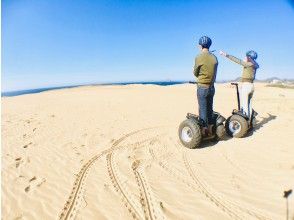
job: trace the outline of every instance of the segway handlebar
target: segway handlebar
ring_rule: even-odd
[[[238,85],[238,83],[231,83],[231,85],[239,86]]]
[[[199,84],[195,81],[189,81],[189,84]]]

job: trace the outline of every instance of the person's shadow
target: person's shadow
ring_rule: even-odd
[[[215,146],[219,141],[214,139],[210,140],[206,140],[202,141],[202,142],[198,148],[197,146],[197,149],[201,149],[204,148],[211,147]]]
[[[254,128],[249,131],[247,136],[249,136],[253,135],[254,131],[255,132],[261,128],[266,124],[271,121],[277,118],[277,116],[273,115],[269,114],[271,113],[266,113],[268,114],[268,117],[260,117],[262,118],[261,121],[257,121],[257,123],[254,127]]]

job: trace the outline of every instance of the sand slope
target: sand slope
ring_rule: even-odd
[[[285,219],[286,201],[282,196],[283,191],[294,187],[294,146],[293,142],[294,120],[294,90],[267,87],[257,83],[253,107],[258,113],[258,124],[254,132],[244,139],[229,139],[216,143],[205,143],[201,149],[190,150],[183,147],[178,140],[177,129],[187,112],[198,112],[194,85],[179,85],[163,87],[152,85],[142,85],[86,87],[59,90],[15,97],[2,98],[2,219],[194,219]],[[215,108],[227,118],[236,104],[234,89],[225,84],[216,85]],[[290,219],[294,219],[294,194],[289,199]]]

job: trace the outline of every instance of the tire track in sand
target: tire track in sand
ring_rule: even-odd
[[[168,165],[168,161],[165,159],[158,161],[159,166],[186,185],[187,186],[193,190],[198,191],[203,194],[214,204],[228,215],[234,219],[242,219],[242,217],[241,217],[243,213],[237,212],[239,211],[233,209],[227,205],[222,202],[222,199],[218,199],[214,194],[207,190],[205,186],[203,186],[199,180],[194,174],[192,170],[193,169],[188,169],[187,164],[190,168],[190,164],[188,162],[184,153],[182,153],[183,157],[183,161],[186,169],[187,170],[190,177],[192,178],[193,182],[191,182],[188,178],[178,171],[175,170],[172,166]],[[148,152],[152,155],[152,157],[156,159],[156,157],[152,149]],[[180,153],[183,152],[177,148]]]
[[[256,175],[251,171],[247,169],[241,168],[244,166],[242,166],[230,157],[226,149],[224,148],[219,154],[235,169],[239,171],[241,173],[252,178],[256,181],[260,182],[264,182],[266,181],[262,178]]]
[[[185,153],[183,151],[183,160],[186,168],[188,172],[191,177],[199,187],[202,193],[214,203],[219,207],[223,209],[226,212],[232,214],[231,217],[237,217],[237,219],[242,219],[240,216],[244,213],[248,214],[251,216],[261,220],[266,220],[271,218],[264,216],[260,213],[253,211],[250,210],[240,205],[230,201],[219,198],[210,190],[208,189],[207,184],[204,183],[201,179],[193,170],[189,162]],[[242,213],[238,212],[240,211],[244,212]]]
[[[192,182],[189,181],[183,174],[178,171],[177,171],[172,167],[169,165],[166,159],[161,159],[163,160],[158,161],[159,166],[174,177],[175,177],[180,181],[193,190],[198,191],[202,193],[212,202],[218,207],[220,208],[231,217],[235,219],[242,219],[238,214],[233,211],[221,202],[218,200],[212,195],[205,190],[205,187],[201,187],[201,185],[197,184],[197,181],[195,186],[195,181],[195,180],[192,178],[194,181]],[[151,149],[149,149],[149,152],[154,159],[157,160],[157,158],[155,155],[154,151]],[[189,174],[190,175],[191,175],[189,171],[190,170],[187,170]]]
[[[117,176],[115,169],[113,165],[113,153],[115,152],[110,152],[107,156],[107,167],[108,171],[111,181],[114,186],[115,189],[121,196],[125,206],[128,208],[129,213],[132,215],[133,219],[143,219],[143,217],[141,213],[139,212],[135,206],[134,201],[132,201],[131,197],[127,195],[127,193],[123,188]]]
[[[265,183],[263,182],[266,181],[262,178],[255,175],[254,173],[247,169],[243,169],[241,165],[240,167],[240,164],[236,162],[230,157],[229,157],[226,149],[225,149],[219,153],[232,167],[240,172],[244,175],[249,176],[255,180],[256,181]],[[253,211],[250,210],[240,205],[235,204],[237,206],[242,210],[253,216],[254,216],[259,219],[271,219],[268,217],[262,215],[264,214],[259,213],[257,210]],[[233,202],[231,203],[234,204]]]
[[[217,196],[212,191],[208,189],[207,184],[200,179],[198,175],[196,176],[190,165],[190,164],[187,160],[183,158],[183,160],[185,167],[193,181],[188,180],[186,176],[184,176],[181,172],[176,170],[168,164],[166,157],[160,157],[161,161],[155,154],[154,151],[150,147],[149,152],[153,159],[157,161],[160,167],[177,179],[183,183],[188,187],[195,191],[198,191],[205,195],[206,197],[225,212],[229,212],[231,217],[238,219],[243,219],[244,214],[249,215],[256,218],[261,220],[270,219],[270,218],[265,216],[256,209],[253,212],[252,208],[248,208],[244,207],[240,204],[235,203]],[[186,157],[185,153],[182,153],[184,158]],[[183,151],[179,150],[179,154]],[[182,144],[178,143],[179,147]],[[189,165],[190,169],[186,167]]]
[[[107,154],[110,153],[120,146],[117,146],[127,138],[133,135],[143,131],[157,128],[159,127],[150,127],[131,132],[114,141],[111,148],[110,148],[99,153],[86,162],[88,163],[83,165],[81,169],[77,175],[72,188],[70,195],[65,203],[65,204],[59,216],[59,219],[62,220],[73,219],[75,216],[78,209],[78,207],[82,198],[82,192],[85,181],[90,168],[98,159]]]
[[[121,183],[119,176],[120,175],[118,171],[115,167],[114,159],[115,160],[114,156],[117,152],[123,148],[130,148],[130,146],[134,146],[134,149],[136,149],[145,142],[157,140],[161,135],[156,135],[155,137],[147,138],[145,139],[116,149],[107,154],[107,165],[108,173],[110,177],[112,183],[115,189],[120,195],[125,207],[127,207],[129,212],[134,219],[157,219],[154,213],[154,208],[151,209],[150,206],[153,205],[150,201],[151,201],[151,193],[147,189],[147,184],[140,174],[135,171],[135,176],[136,182],[138,186],[140,194],[140,202],[142,210],[138,211],[137,207],[136,202],[132,199],[131,194]],[[141,187],[143,185],[138,183],[140,180],[144,181],[144,192]],[[142,197],[145,193],[150,197]],[[134,173],[134,168],[132,165],[132,169]],[[148,201],[148,204],[145,204],[145,201]],[[137,178],[141,178],[138,181]]]
[[[74,185],[70,194],[59,217],[60,220],[71,219],[73,219],[77,211],[77,207],[78,207],[82,197],[82,191],[85,180],[89,171],[89,169],[94,163],[96,161],[106,153],[105,151],[95,156],[87,162],[87,163],[83,165],[77,176],[75,180]]]
[[[157,157],[156,156],[153,150],[154,149],[149,148],[149,153],[154,160],[158,163],[158,165],[168,173],[170,174],[181,182],[183,183],[193,190],[196,190],[197,192],[198,187],[195,187],[194,182],[189,181],[182,173],[170,167],[167,163],[166,159],[163,159],[159,161],[156,160],[160,159]],[[167,157],[171,155],[172,155],[172,153],[168,153],[165,155],[163,155]],[[159,157],[161,158],[163,157]]]
[[[181,172],[176,169],[172,168],[167,162],[167,158],[175,154],[173,153],[175,152],[168,152],[162,155],[156,155],[153,149],[154,148],[149,148],[149,153],[154,161],[156,161],[160,168],[164,169],[165,171],[183,183],[188,187],[192,189],[192,190],[199,191],[197,186],[195,186],[195,183],[190,180]],[[167,151],[167,146],[164,145],[164,147]]]
[[[140,191],[140,200],[142,207],[144,211],[145,219],[147,220],[151,219],[150,220],[158,219],[157,215],[155,213],[154,200],[152,196],[151,191],[144,176],[142,171],[139,166],[140,166],[140,161],[136,160],[138,161],[134,161],[132,165],[132,169],[135,176],[136,181]],[[160,219],[165,219],[162,213]],[[160,211],[158,208],[158,213],[160,213]]]

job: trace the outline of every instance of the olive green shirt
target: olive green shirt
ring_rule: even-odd
[[[198,85],[209,86],[213,85],[216,77],[218,62],[216,56],[208,51],[202,51],[195,59],[195,63],[193,72],[196,77],[197,77]]]
[[[227,53],[226,57],[230,59],[232,61],[243,66],[243,71],[241,81],[244,82],[249,82],[253,83],[253,82],[255,79],[256,71],[259,67],[259,66],[253,59],[252,62],[246,62],[242,60],[231,55],[228,55]]]

